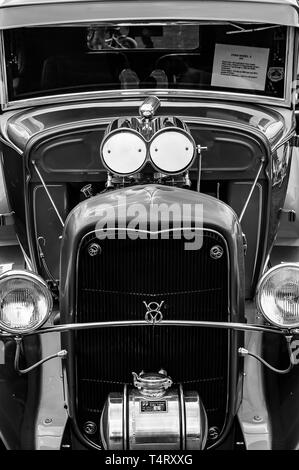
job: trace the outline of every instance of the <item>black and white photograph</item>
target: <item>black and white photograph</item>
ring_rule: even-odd
[[[215,455],[214,451],[233,451],[235,456],[252,451],[299,451],[299,6],[297,0],[0,0],[0,462],[8,451],[59,451],[59,455],[73,456],[75,451],[100,451],[95,456],[102,469],[118,465],[130,468],[181,465],[197,466],[201,456]]]

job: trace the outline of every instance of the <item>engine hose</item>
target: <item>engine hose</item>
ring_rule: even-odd
[[[19,363],[21,348],[21,340],[18,338],[16,338],[16,347],[14,363],[14,367],[17,373],[21,375],[27,374],[28,373],[41,365],[46,362],[57,357],[64,358],[67,356],[67,351],[65,350],[60,351],[57,353],[51,355],[41,360],[29,367],[25,369],[20,369],[19,367]]]
[[[260,362],[269,369],[276,373],[281,374],[286,374],[290,372],[294,366],[290,359],[290,363],[287,369],[278,369],[269,364],[269,363],[259,356],[255,354],[248,351],[247,349],[243,348],[239,348],[238,352],[240,356],[244,357],[245,356],[250,356],[254,358]],[[288,344],[288,349],[290,353],[289,343]]]

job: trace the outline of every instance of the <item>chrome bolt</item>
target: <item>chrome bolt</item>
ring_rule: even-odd
[[[95,434],[97,430],[97,425],[93,422],[89,421],[85,423],[83,427],[85,433],[89,435],[91,435]]]
[[[44,420],[44,424],[48,424],[52,423],[53,419],[52,421],[52,418],[47,418]]]
[[[102,250],[101,249],[100,245],[97,243],[93,242],[88,245],[87,249],[89,256],[93,257],[101,253]]]
[[[261,417],[257,415],[256,414],[253,418],[253,421],[257,422],[261,422],[262,421],[262,417]]]
[[[217,244],[210,249],[210,257],[214,259],[220,259],[222,256],[224,252],[223,248]]]
[[[220,432],[218,427],[214,426],[210,428],[209,429],[208,433],[209,439],[214,440],[216,440],[219,436]]]

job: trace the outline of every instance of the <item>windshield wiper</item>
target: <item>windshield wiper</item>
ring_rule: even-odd
[[[228,23],[232,26],[236,28],[236,30],[226,32],[226,34],[234,34],[251,32],[260,31],[270,29],[277,28],[281,27],[278,25],[268,26],[253,28],[247,29],[238,25],[233,23]]]

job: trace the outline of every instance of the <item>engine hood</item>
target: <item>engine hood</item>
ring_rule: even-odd
[[[233,294],[243,292],[244,279],[243,270],[243,242],[241,228],[237,217],[231,208],[222,202],[210,196],[183,189],[155,184],[137,186],[113,191],[98,195],[82,202],[73,209],[66,220],[62,238],[60,272],[62,309],[69,303],[73,293],[70,280],[76,270],[78,248],[83,237],[87,234],[99,229],[99,223],[104,216],[108,226],[118,226],[121,217],[123,228],[127,227],[136,218],[136,210],[140,215],[139,220],[148,225],[154,218],[152,210],[153,205],[174,206],[182,208],[187,206],[191,207],[191,225],[199,228],[201,227],[216,231],[225,238],[231,258],[231,274],[234,273],[232,284]],[[178,226],[181,221],[180,217],[181,213],[174,211],[171,226]],[[195,206],[201,208],[198,212],[194,210]]]

